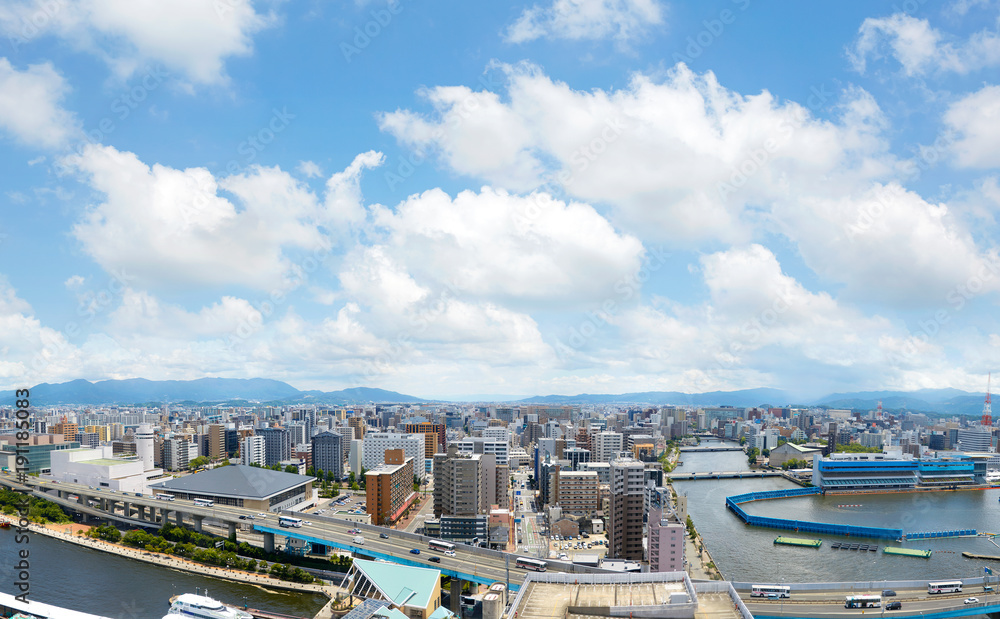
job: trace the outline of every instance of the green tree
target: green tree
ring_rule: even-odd
[[[290,464],[284,468],[284,472],[298,474],[299,470],[298,466]]]
[[[348,475],[348,483],[352,485],[354,484],[356,480],[356,476],[354,472],[355,471],[350,471]]]
[[[206,465],[210,462],[209,458],[205,456],[199,456],[189,461],[188,468],[192,470],[202,467]]]

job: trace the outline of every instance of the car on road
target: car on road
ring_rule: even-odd
[[[885,610],[900,610],[902,606],[900,601],[893,601],[885,604]]]
[[[308,525],[312,525],[312,522],[308,521],[303,521],[303,525],[310,526]]]
[[[882,596],[885,597],[892,597],[897,595],[895,591],[893,590],[887,589],[882,591]]]
[[[389,539],[389,536],[385,533],[380,533],[379,536],[382,539]]]
[[[247,516],[245,515],[239,515],[239,519],[242,520],[246,520],[247,518]]]
[[[964,600],[964,604],[968,605],[969,604],[975,604],[979,602],[978,598],[974,597],[969,597]]]
[[[265,513],[258,513],[257,516],[259,517],[266,518],[267,516],[267,514]]]
[[[360,530],[353,528],[352,529],[348,529],[347,533],[350,534],[360,534]]]
[[[444,553],[447,556],[452,557],[456,557],[457,555],[456,551],[450,550],[445,550]]]
[[[432,556],[427,559],[431,562],[440,563],[441,559],[441,558],[436,556]]]
[[[420,550],[418,549],[411,549],[410,552],[412,554],[418,555],[420,554]]]

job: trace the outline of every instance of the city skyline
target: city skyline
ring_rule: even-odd
[[[24,0],[0,5],[0,134],[4,206],[0,220],[0,390],[79,379],[274,378],[307,390],[375,387],[434,399],[467,394],[697,393],[774,387],[802,399],[840,392],[953,388],[981,394],[1000,357],[998,213],[1000,63],[997,4],[960,0],[943,5],[881,2],[842,6],[759,5],[748,0],[687,4],[641,0],[547,0],[490,7],[361,0],[334,5],[231,1],[162,7],[123,2],[91,7]]]

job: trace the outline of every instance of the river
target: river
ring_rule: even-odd
[[[196,575],[156,566],[60,541],[38,534],[32,534],[27,544],[14,544],[14,529],[0,529],[0,590],[15,595],[19,593],[15,587],[17,552],[23,548],[30,549],[30,594],[28,599],[88,613],[119,619],[161,619],[166,613],[171,595],[196,592],[196,586],[204,595],[206,586],[211,597],[239,607],[246,602],[250,607],[304,617],[313,617],[326,604],[326,598],[320,595],[272,590]]]
[[[688,510],[713,559],[726,579],[738,581],[772,581],[795,582],[826,581],[865,581],[983,577],[985,565],[1000,575],[1000,563],[962,558],[962,551],[1000,556],[1000,548],[986,537],[912,541],[900,544],[888,540],[849,540],[880,544],[878,553],[830,549],[830,542],[850,539],[836,536],[807,533],[799,534],[745,525],[725,507],[725,496],[741,493],[798,487],[782,478],[674,482],[675,489],[688,497]],[[984,532],[1000,533],[1000,490],[865,495],[813,496],[749,503],[742,506],[748,513],[764,516],[825,522],[896,528],[909,532],[969,528]],[[719,452],[696,454],[683,452],[678,472],[736,471],[749,469],[743,452]],[[773,545],[774,537],[788,535],[825,540],[819,549]],[[929,559],[882,554],[887,541],[894,546],[934,550]]]

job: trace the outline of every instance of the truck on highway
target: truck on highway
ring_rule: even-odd
[[[356,535],[353,539],[353,542],[358,545],[364,545],[365,541],[364,537],[360,535]]]

